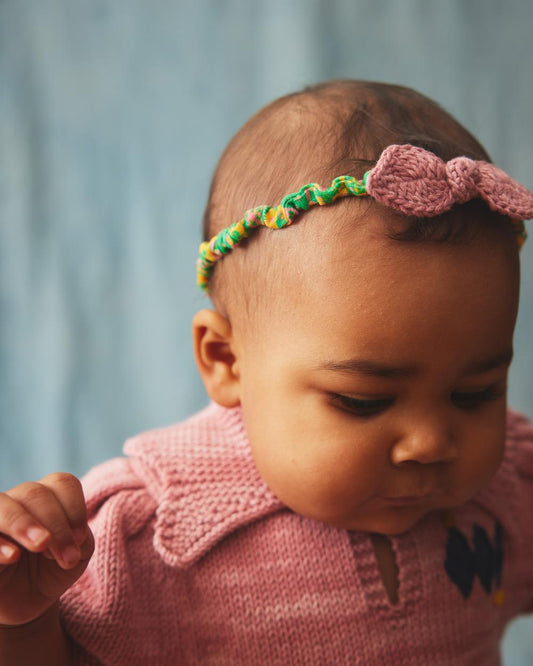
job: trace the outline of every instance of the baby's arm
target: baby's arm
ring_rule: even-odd
[[[70,664],[68,640],[64,634],[59,620],[58,599],[83,573],[94,551],[94,539],[88,526],[85,502],[80,482],[73,476],[66,474],[53,474],[36,483],[24,483],[0,495],[0,665],[5,666]]]

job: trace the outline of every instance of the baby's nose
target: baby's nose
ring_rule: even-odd
[[[390,456],[393,464],[398,465],[408,462],[417,462],[421,464],[428,464],[450,462],[456,458],[458,453],[456,439],[450,426],[437,418],[427,418],[407,430],[401,438],[392,447]]]

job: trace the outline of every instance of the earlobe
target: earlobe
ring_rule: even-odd
[[[201,310],[194,316],[192,329],[195,360],[208,395],[212,400],[225,407],[234,407],[240,405],[240,387],[237,357],[235,353],[231,325],[229,321],[219,313],[213,310]]]

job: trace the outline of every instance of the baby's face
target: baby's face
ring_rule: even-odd
[[[518,273],[515,252],[508,239],[480,238],[465,246],[401,243],[384,238],[381,221],[371,217],[360,228],[313,249],[302,233],[303,272],[295,266],[287,272],[295,279],[287,294],[280,286],[278,303],[273,303],[270,317],[251,340],[234,332],[240,346],[239,366],[243,414],[258,470],[273,492],[294,511],[342,528],[392,534],[407,530],[429,511],[461,505],[489,482],[500,464],[505,442],[506,384],[518,298]],[[340,224],[335,207],[319,210],[322,225]]]

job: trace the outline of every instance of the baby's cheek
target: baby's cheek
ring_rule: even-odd
[[[469,499],[472,495],[488,486],[499,468],[503,458],[504,446],[499,439],[485,439],[485,441],[474,447],[466,454],[462,457],[460,469],[455,480],[455,490],[459,492],[464,496],[465,500]]]
[[[317,457],[306,465],[307,471],[301,485],[302,495],[308,504],[313,506],[315,517],[325,520],[333,520],[352,511],[375,495],[380,484],[382,462],[374,455],[363,455],[351,446],[350,449],[342,451],[335,450],[328,456]]]
[[[479,464],[479,490],[485,487],[490,483],[500,466],[504,455],[504,447],[500,446],[499,442],[495,442],[492,448],[486,452],[486,454],[483,459]]]

